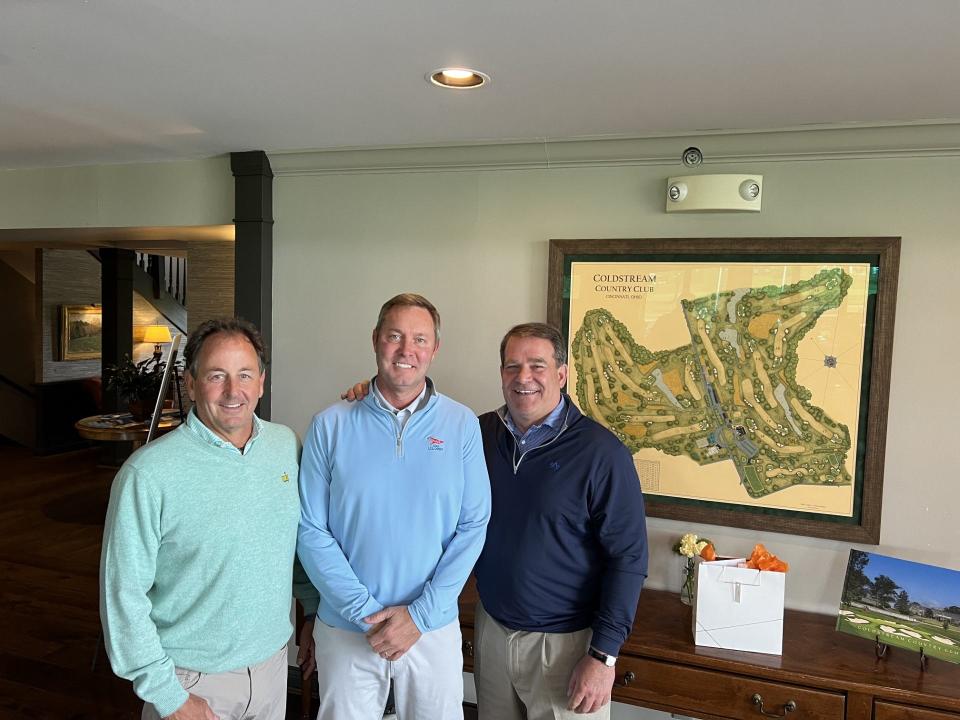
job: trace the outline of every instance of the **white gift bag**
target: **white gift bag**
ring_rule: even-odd
[[[707,561],[698,558],[693,606],[693,632],[696,645],[781,655],[782,649],[785,573],[756,570],[737,566],[746,562],[745,558],[738,558]]]

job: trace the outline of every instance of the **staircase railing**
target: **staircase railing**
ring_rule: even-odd
[[[136,264],[151,277],[153,282],[154,297],[159,298],[162,292],[166,292],[182,305],[187,306],[187,259],[182,257],[168,256],[162,256],[136,252]]]

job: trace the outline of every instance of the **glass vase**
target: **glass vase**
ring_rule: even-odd
[[[691,605],[693,600],[695,576],[695,558],[684,558],[683,577],[680,594],[681,602],[687,605]]]

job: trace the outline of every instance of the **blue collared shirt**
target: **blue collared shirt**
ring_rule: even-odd
[[[507,427],[514,437],[518,448],[522,451],[532,450],[553,440],[562,429],[565,403],[563,395],[557,405],[544,419],[541,423],[532,425],[523,433],[518,429],[504,405],[501,415]]]

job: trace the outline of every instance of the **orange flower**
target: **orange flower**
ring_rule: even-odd
[[[763,544],[758,543],[754,548],[746,564],[748,568],[766,571],[787,572],[789,568],[788,564],[769,552]]]
[[[715,549],[712,543],[708,543],[700,552],[700,557],[707,561],[714,561],[717,557]]]

